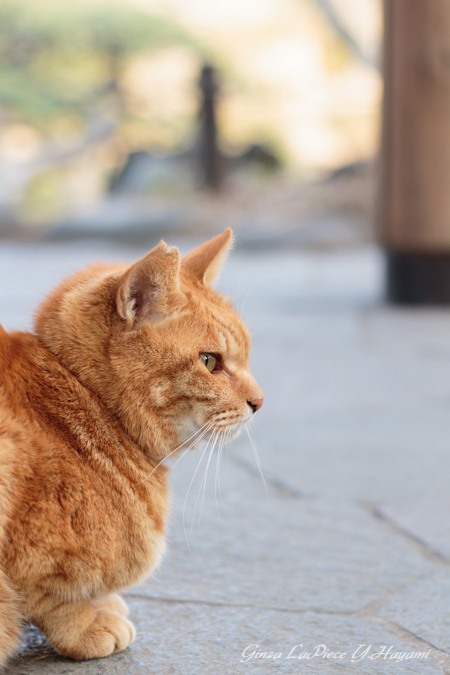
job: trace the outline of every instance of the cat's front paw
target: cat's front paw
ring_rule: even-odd
[[[116,611],[106,608],[98,608],[94,622],[82,633],[75,636],[66,635],[65,644],[55,644],[57,651],[63,655],[79,660],[101,658],[122,651],[134,641],[136,633],[132,623]]]

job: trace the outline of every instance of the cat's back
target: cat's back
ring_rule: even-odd
[[[24,403],[20,384],[27,369],[27,362],[36,346],[34,336],[23,333],[7,333],[0,323],[0,439],[9,438],[17,442],[21,425],[27,426]]]
[[[7,333],[0,324],[0,438],[5,437],[9,429],[14,429],[17,434],[17,427],[28,427],[29,434],[33,425],[33,406],[29,404],[33,399],[39,396],[39,390],[42,385],[42,373],[46,366],[47,355],[37,337],[29,333],[21,332]]]

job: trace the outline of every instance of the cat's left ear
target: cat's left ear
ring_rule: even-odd
[[[139,261],[130,267],[120,280],[116,298],[117,310],[122,319],[126,320],[128,324],[137,329],[149,321],[158,322],[180,309],[185,303],[186,299],[180,290],[179,283],[180,257],[179,250],[174,247],[170,247],[162,240],[158,245]]]
[[[217,279],[221,269],[230,250],[233,242],[233,233],[231,228],[227,228],[224,232],[190,252],[182,258],[182,268],[191,276],[197,280],[207,285],[213,284]]]

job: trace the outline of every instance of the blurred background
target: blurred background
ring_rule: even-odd
[[[231,224],[244,245],[284,244],[322,246],[346,246],[373,240],[374,162],[378,147],[382,88],[380,61],[382,22],[381,0],[254,0],[211,3],[205,0],[46,0],[0,0],[0,236],[18,238],[72,238],[95,236],[118,238],[129,242],[146,241],[155,236],[212,234]]]

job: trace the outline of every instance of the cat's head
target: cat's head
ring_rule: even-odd
[[[200,246],[181,258],[178,250],[162,242],[132,266],[94,266],[71,277],[53,292],[41,306],[34,325],[47,347],[94,392],[119,419],[131,437],[155,457],[162,457],[193,434],[205,429],[207,434],[221,433],[224,438],[233,437],[263,403],[263,395],[249,370],[250,337],[245,326],[228,301],[211,288],[231,243],[232,231],[228,229],[220,235]]]

